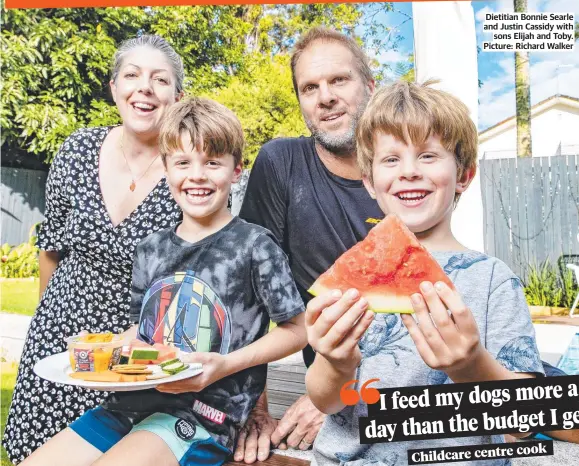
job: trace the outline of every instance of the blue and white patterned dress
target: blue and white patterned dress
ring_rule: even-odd
[[[61,251],[62,257],[41,299],[28,331],[4,436],[3,444],[12,462],[18,463],[88,409],[95,407],[103,400],[104,393],[50,383],[36,376],[32,368],[38,360],[66,350],[65,338],[85,330],[92,332],[110,331],[118,334],[129,327],[130,284],[133,256],[137,244],[149,234],[173,225],[181,219],[181,212],[171,196],[164,177],[136,209],[117,226],[113,226],[105,207],[99,184],[99,156],[101,147],[111,128],[89,128],[77,131],[64,142],[51,167],[46,189],[46,220],[43,224],[38,239],[39,248],[46,251]]]

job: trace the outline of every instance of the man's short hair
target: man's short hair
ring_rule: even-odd
[[[418,84],[399,81],[375,91],[359,123],[357,130],[357,153],[358,163],[363,175],[372,180],[372,166],[374,155],[374,138],[377,133],[387,134],[407,143],[411,142],[415,145],[423,144],[430,136],[435,135],[439,137],[444,148],[455,155],[459,180],[468,170],[476,169],[477,162],[478,140],[477,129],[469,114],[467,106],[456,97],[446,92],[429,87],[434,81]]]
[[[372,72],[370,68],[368,58],[363,50],[355,40],[337,31],[320,26],[312,28],[301,37],[295,45],[291,57],[291,65],[292,79],[295,92],[299,100],[299,96],[295,71],[298,62],[303,52],[317,41],[328,43],[333,42],[339,43],[346,47],[352,54],[355,60],[357,70],[364,80],[369,81],[373,80]]]
[[[160,153],[164,164],[166,165],[166,157],[172,153],[184,150],[181,143],[182,134],[186,134],[190,137],[192,145],[199,151],[203,151],[210,157],[219,157],[225,154],[232,154],[236,166],[242,163],[244,143],[244,137],[242,127],[236,115],[226,107],[210,99],[194,97],[181,100],[170,107],[160,129],[159,143]]]

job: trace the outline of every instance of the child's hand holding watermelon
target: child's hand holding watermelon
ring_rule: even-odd
[[[315,386],[338,387],[354,377],[356,369],[362,360],[358,342],[370,325],[374,317],[374,313],[368,310],[368,300],[360,297],[360,293],[353,288],[343,294],[338,290],[331,291],[314,298],[308,303],[305,320],[308,341],[317,353],[316,359],[308,371],[306,377],[306,382]],[[317,408],[328,414],[340,411],[344,406],[339,397],[339,390],[330,389],[325,393],[309,394]],[[315,380],[322,376],[324,380]]]
[[[371,323],[374,315],[372,311],[368,311],[368,302],[364,297],[360,298],[360,293],[353,288],[343,294],[337,290],[314,298],[308,303],[306,314],[306,328],[310,345],[339,371],[350,374],[359,364],[361,360],[361,354],[358,346],[358,342]]]
[[[411,300],[417,321],[410,315],[400,315],[410,334],[423,361],[433,369],[445,371],[455,383],[487,380],[495,378],[489,375],[505,371],[480,343],[480,334],[472,312],[464,303],[459,293],[442,282],[438,282],[434,285],[429,282],[421,282],[420,287],[421,293],[416,293],[411,296]]]

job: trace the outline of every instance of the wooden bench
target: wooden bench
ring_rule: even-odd
[[[287,409],[301,396],[305,393],[305,379],[306,367],[302,361],[282,361],[268,364],[267,391],[269,411],[272,417],[276,419],[281,419]],[[273,454],[264,462],[258,461],[252,464],[258,466],[309,466],[310,462],[302,459],[277,454]],[[241,462],[229,461],[223,466],[248,466]]]
[[[305,379],[306,367],[302,361],[280,362],[270,363],[268,367],[267,388],[267,392],[269,411],[272,417],[276,419],[281,419],[288,408],[301,396],[306,393],[305,384]]]
[[[269,457],[266,461],[257,461],[252,465],[259,466],[309,466],[310,462],[308,461],[288,456],[274,454]],[[245,463],[232,461],[227,463],[223,466],[247,466]]]

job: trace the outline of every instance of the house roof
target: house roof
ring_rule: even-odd
[[[554,95],[536,104],[531,107],[531,117],[535,116],[536,114],[541,113],[559,104],[565,104],[575,108],[579,109],[579,98],[563,95]],[[515,125],[516,123],[516,114],[499,122],[483,131],[479,132],[479,142],[483,142],[506,129]]]

